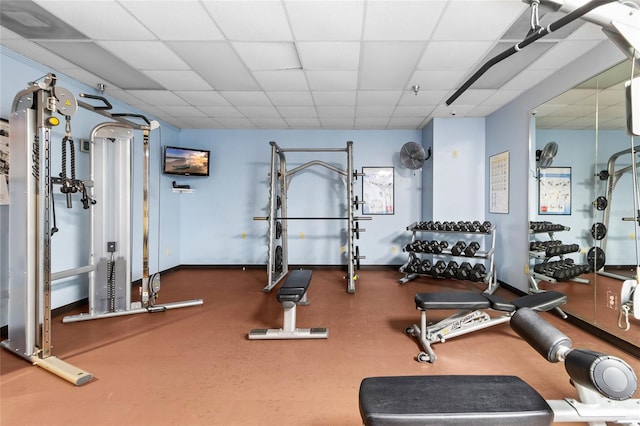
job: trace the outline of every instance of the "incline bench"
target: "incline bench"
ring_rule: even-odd
[[[538,312],[550,310],[566,303],[567,298],[564,294],[553,291],[548,291],[527,295],[508,301],[499,296],[488,293],[458,292],[420,293],[415,295],[416,308],[421,311],[421,320],[420,325],[415,324],[405,329],[407,334],[418,339],[424,350],[419,353],[416,358],[420,362],[428,362],[433,363],[436,359],[436,355],[431,346],[432,343],[443,342],[448,339],[509,321],[514,312],[521,308],[526,307]],[[432,325],[427,325],[427,310],[442,310],[457,309],[459,312]],[[493,318],[483,311],[489,309],[505,313]]]
[[[307,293],[311,280],[312,274],[312,270],[295,270],[290,272],[284,283],[277,293],[277,300],[282,304],[284,312],[284,323],[282,328],[276,329],[253,329],[248,333],[248,338],[252,340],[285,339],[312,339],[328,338],[328,330],[325,328],[316,328],[304,329],[296,328],[296,309],[297,305],[309,305]]]

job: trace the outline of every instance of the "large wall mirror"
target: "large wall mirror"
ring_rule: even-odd
[[[529,209],[530,231],[529,273],[531,289],[553,289],[567,294],[569,300],[564,309],[567,313],[617,341],[635,354],[640,353],[640,322],[628,308],[630,284],[627,280],[635,277],[638,263],[637,224],[635,220],[633,178],[638,172],[638,155],[632,158],[631,148],[635,145],[640,150],[640,137],[633,138],[627,131],[625,86],[634,71],[631,61],[625,61],[586,81],[531,111]]]

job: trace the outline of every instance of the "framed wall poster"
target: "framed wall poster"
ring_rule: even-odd
[[[548,167],[550,168],[539,169],[539,204],[538,215],[571,215],[571,167]]]
[[[363,190],[362,194],[364,203],[362,207],[363,214],[368,215],[394,215],[394,167],[363,167],[362,170],[363,175],[362,179],[363,185]]]
[[[502,153],[490,156],[490,180],[489,185],[490,189],[489,212],[492,213],[509,213],[509,152],[507,151]]]
[[[9,205],[9,121],[0,118],[0,205]]]

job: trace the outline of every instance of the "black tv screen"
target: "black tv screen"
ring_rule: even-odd
[[[166,146],[164,149],[163,164],[163,173],[167,174],[189,176],[209,176],[210,151],[206,150]]]

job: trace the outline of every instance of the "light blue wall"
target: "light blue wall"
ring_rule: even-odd
[[[161,143],[178,144],[179,129],[160,121],[161,129],[152,131],[150,139],[150,160],[151,164],[150,189],[150,268],[152,272],[169,268],[179,263],[178,229],[174,226],[163,227],[158,235],[159,221],[170,223],[179,223],[179,209],[171,199],[164,200],[158,188],[164,177],[160,177]],[[77,194],[73,200],[73,209],[67,209],[65,198],[54,188],[54,196],[59,231],[52,236],[52,272],[58,272],[88,264],[89,252],[89,211],[82,208]],[[13,98],[21,90],[28,87],[28,82],[38,80],[48,73],[55,73],[58,78],[57,86],[66,88],[77,97],[80,92],[97,94],[95,90],[66,76],[23,57],[0,46],[0,118],[9,119]],[[109,120],[90,111],[79,108],[72,118],[71,125],[75,146],[78,178],[83,179],[88,176],[89,155],[80,151],[78,139],[82,138],[89,139],[92,129],[98,124]],[[7,325],[8,294],[8,213],[10,206],[0,206],[0,325]],[[79,276],[56,281],[52,285],[52,307],[56,308],[87,297],[87,275]],[[135,211],[141,212],[142,189],[141,185],[142,133],[136,130],[134,140],[133,161],[137,166],[133,167],[132,195]],[[139,279],[142,274],[142,214],[133,215],[133,244],[132,279]],[[52,175],[58,175],[61,165],[61,140],[65,133],[62,125],[52,130]],[[113,112],[143,113],[112,98],[106,92],[105,96],[113,105]],[[175,247],[172,257],[158,258],[157,253],[159,246]]]
[[[445,221],[476,220],[483,221],[485,213],[485,197],[483,191],[479,187],[479,183],[485,180],[485,165],[483,160],[485,156],[485,118],[438,118],[433,120],[433,191],[432,196],[434,220]]]
[[[395,215],[374,215],[372,221],[361,221],[359,225],[366,230],[356,242],[360,247],[360,253],[367,257],[360,263],[377,265],[398,264],[405,262],[400,247],[410,239],[405,227],[421,217],[421,171],[406,170],[399,162],[400,147],[408,141],[421,141],[420,130],[380,131],[243,130],[182,130],[181,146],[211,149],[211,176],[207,178],[193,177],[178,179],[179,183],[190,184],[195,190],[194,194],[180,194],[181,246],[181,264],[224,264],[239,265],[266,264],[268,222],[252,220],[254,216],[266,216],[269,196],[270,141],[275,141],[281,148],[346,148],[347,141],[353,141],[354,169],[360,170],[364,166],[391,166],[395,168]],[[348,209],[344,177],[320,167],[311,167],[293,177],[288,192],[288,216],[317,217],[345,217]],[[347,264],[340,247],[346,245],[346,221],[327,220],[323,221],[289,221],[289,260],[290,264],[329,265]],[[347,153],[291,153],[286,153],[288,170],[312,160],[321,160],[346,170]],[[362,200],[362,180],[358,179],[354,185],[354,192]]]
[[[486,218],[498,226],[496,249],[496,263],[499,280],[524,291],[528,291],[528,282],[525,267],[529,264],[528,247],[529,237],[528,228],[529,179],[534,179],[530,172],[529,161],[529,133],[530,111],[537,106],[569,89],[575,85],[599,73],[625,58],[610,41],[604,41],[589,53],[583,56],[529,90],[504,107],[486,118],[486,153],[485,160],[488,164],[490,156],[506,151],[510,151],[510,172],[509,179],[510,189],[509,214],[491,214],[487,211]],[[488,180],[485,178],[485,193],[488,193]]]

